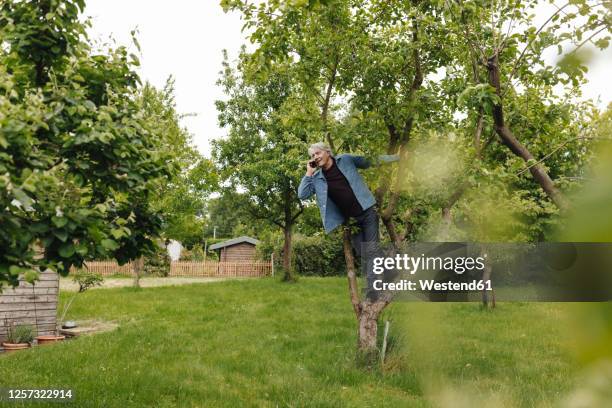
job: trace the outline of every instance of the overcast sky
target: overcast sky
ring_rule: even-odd
[[[137,28],[139,32],[137,37],[141,46],[141,78],[161,88],[169,76],[174,75],[176,82],[176,100],[179,113],[192,113],[197,116],[185,118],[183,123],[193,135],[194,141],[201,152],[208,156],[210,151],[209,141],[225,134],[218,126],[214,101],[223,97],[221,90],[215,85],[221,67],[222,49],[227,49],[231,58],[236,57],[239,49],[246,41],[241,31],[242,23],[238,14],[224,14],[219,5],[219,0],[176,0],[172,1],[148,0],[88,0],[85,15],[93,17],[93,26],[90,32],[91,39],[106,41],[111,37],[120,45],[131,45],[130,31]],[[609,78],[612,68],[612,49],[600,54],[589,70],[589,84],[583,91],[586,96],[600,100],[599,107],[604,108],[612,99],[612,82]]]

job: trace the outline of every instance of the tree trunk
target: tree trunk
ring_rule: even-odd
[[[377,363],[379,354],[378,343],[378,320],[383,310],[391,301],[391,295],[385,293],[379,296],[381,297],[373,303],[367,300],[360,302],[360,311],[357,318],[358,322],[358,361],[367,368],[371,367]]]
[[[292,255],[292,224],[287,224],[283,229],[284,234],[283,257],[283,268],[284,272],[283,281],[288,282],[295,282],[296,280],[293,272],[291,263]]]
[[[391,299],[390,295],[386,294],[382,294],[378,300],[374,302],[360,300],[355,269],[354,257],[352,251],[350,227],[344,227],[343,236],[343,246],[346,264],[350,298],[358,322],[357,339],[357,353],[359,362],[365,366],[370,367],[377,361],[378,353],[377,341],[378,325],[378,318],[386,306],[390,303]]]
[[[361,306],[359,296],[355,267],[354,257],[352,252],[350,227],[344,227],[343,236],[343,245],[346,267],[347,265],[347,275],[349,287],[349,291],[350,299],[355,313],[358,320],[361,310]]]
[[[377,322],[379,314],[374,312],[371,307],[365,307],[361,312],[359,318],[359,331],[358,346],[359,350],[367,352],[367,351],[376,350],[377,346],[377,339],[378,327]]]
[[[142,275],[144,263],[144,257],[141,256],[133,262],[133,276],[134,274],[133,286],[137,288],[140,288],[140,284],[139,282]]]

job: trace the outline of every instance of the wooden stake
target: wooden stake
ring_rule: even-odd
[[[389,328],[390,322],[386,319],[385,324],[384,333],[381,354],[381,365],[383,365],[385,360],[385,356],[387,345],[387,339]]]

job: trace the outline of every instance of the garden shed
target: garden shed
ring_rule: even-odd
[[[38,335],[48,335],[55,334],[56,326],[56,316],[59,287],[59,277],[57,273],[48,270],[40,274],[40,280],[33,285],[20,278],[19,285],[15,288],[3,286],[0,296],[0,342],[5,341],[9,325],[19,325],[26,324],[34,327]]]
[[[212,245],[208,248],[211,250],[215,250],[219,251],[219,262],[254,262],[256,251],[255,247],[259,242],[258,240],[247,236],[240,236],[242,237],[235,238]]]

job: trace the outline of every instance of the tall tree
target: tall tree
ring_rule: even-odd
[[[217,175],[211,160],[202,156],[193,143],[192,136],[180,123],[182,117],[176,110],[174,91],[174,80],[171,76],[167,81],[163,89],[158,90],[149,84],[145,84],[140,93],[140,100],[143,108],[146,121],[154,127],[169,158],[168,164],[178,169],[172,178],[163,180],[154,191],[151,201],[154,208],[162,214],[162,238],[178,240],[187,247],[203,243],[205,223],[204,210],[206,200],[213,191],[217,189]]]
[[[292,272],[291,257],[293,229],[297,219],[303,212],[303,205],[297,198],[297,188],[305,166],[302,153],[302,147],[306,139],[315,110],[309,100],[296,93],[297,86],[290,71],[281,64],[276,65],[265,75],[256,75],[250,68],[249,60],[252,56],[242,52],[237,69],[232,68],[226,58],[220,83],[229,99],[217,102],[220,125],[228,128],[228,137],[214,141],[214,157],[221,169],[221,177],[232,190],[240,189],[246,198],[246,209],[255,220],[263,220],[281,228],[284,234],[283,265],[286,280],[291,281],[295,279]]]
[[[421,237],[444,240],[491,236],[514,240],[538,240],[565,202],[564,191],[571,187],[571,180],[580,173],[590,146],[580,135],[589,113],[589,105],[577,105],[572,98],[582,80],[582,69],[559,69],[542,63],[543,51],[587,30],[598,46],[607,46],[606,37],[596,38],[610,20],[604,6],[581,1],[570,2],[576,13],[556,13],[558,21],[548,29],[538,30],[528,10],[538,2],[517,0],[434,1],[342,0],[255,3],[247,0],[223,0],[223,7],[241,11],[257,45],[254,60],[262,76],[274,63],[288,64],[302,75],[295,75],[304,93],[324,95],[331,77],[335,97],[327,108],[327,135],[341,148],[367,154],[399,152],[401,159],[398,169],[365,176],[374,188],[387,235],[394,245]],[[375,352],[378,316],[391,300],[389,295],[372,304],[359,299],[348,229],[344,231],[344,244],[351,299],[359,324],[358,346],[361,351]],[[575,24],[581,14],[587,23],[577,30],[561,31],[561,24]],[[505,224],[496,231],[477,231],[481,225]],[[557,84],[570,84],[561,96],[553,92]],[[497,214],[497,219],[483,219],[483,215]],[[485,205],[497,211],[482,211]],[[501,196],[502,203],[493,204]]]
[[[222,193],[216,197],[211,197],[206,202],[204,213],[205,219],[204,235],[208,238],[216,235],[217,239],[224,238],[230,238],[242,235],[254,236],[259,238],[268,233],[270,229],[278,229],[276,225],[254,219],[252,215],[249,211],[249,200],[248,195],[228,189],[223,189]]]
[[[152,182],[172,173],[155,132],[143,118],[141,107],[137,102],[138,77],[134,70],[139,61],[123,47],[93,52],[85,32],[86,24],[78,18],[85,5],[83,0],[46,0],[20,1],[6,0],[0,6],[0,225],[0,284],[17,284],[19,275],[24,274],[28,280],[34,280],[41,269],[48,268],[67,274],[71,266],[82,266],[84,260],[112,255],[123,263],[153,248],[153,238],[159,231],[162,219],[150,206]]]
[[[407,149],[416,116],[426,116],[427,104],[419,104],[423,94],[421,87],[426,74],[437,67],[440,41],[434,18],[423,18],[431,8],[426,4],[421,7],[417,2],[394,2],[334,0],[279,5],[273,2],[257,6],[247,1],[226,1],[221,3],[227,7],[241,10],[253,32],[252,39],[261,45],[255,53],[260,59],[271,61],[288,61],[301,75],[297,76],[304,90],[319,96],[325,104],[320,105],[320,118],[324,120],[322,129],[335,131],[325,132],[332,145],[366,154],[386,153],[400,153],[402,160],[397,173],[383,172],[378,179],[377,198],[380,206],[385,206],[382,217],[392,242],[398,243],[405,234],[397,232],[393,221],[407,168]],[[347,229],[343,235],[351,301],[359,323],[358,348],[370,355],[376,348],[377,318],[391,299],[386,296],[374,304],[360,300],[350,242],[350,233]],[[355,140],[355,134],[336,117],[328,115],[335,109],[329,92],[353,98],[348,114],[360,117],[370,132]],[[422,38],[431,43],[432,50],[422,55],[420,50]],[[260,69],[266,70],[266,62],[261,62]]]

